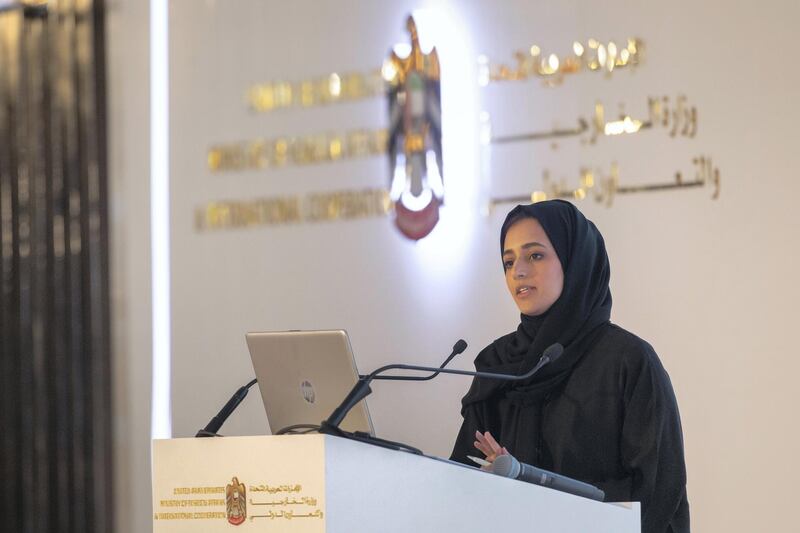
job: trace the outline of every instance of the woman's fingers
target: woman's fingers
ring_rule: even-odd
[[[491,434],[491,433],[487,431],[484,435],[487,441],[490,445],[492,449],[496,451],[496,454],[500,452],[502,448],[497,442]]]
[[[490,451],[482,445],[482,443],[476,440],[474,443],[474,447],[478,450],[485,455],[489,455]]]
[[[499,445],[489,431],[483,433],[476,431],[476,439],[474,446],[485,455],[488,461],[493,462],[497,455],[500,455],[504,453],[508,453],[507,451],[503,452],[504,448]]]
[[[490,447],[486,444],[485,444],[483,440],[476,440],[474,443],[475,448],[477,449],[486,456],[488,457],[489,456],[493,453]]]
[[[476,447],[487,456],[492,455],[495,453],[491,443],[485,436],[489,433],[484,434],[480,432],[476,432]]]

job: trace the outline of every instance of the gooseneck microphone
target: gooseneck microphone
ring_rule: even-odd
[[[219,436],[217,433],[222,425],[238,406],[246,396],[249,390],[258,380],[254,379],[247,384],[239,388],[219,412],[216,416],[213,417],[210,421],[203,429],[199,430],[195,437],[208,437]]]
[[[448,363],[456,356],[464,352],[468,346],[466,341],[459,339],[454,345],[450,354],[435,372],[427,376],[387,376],[377,375],[372,379],[381,380],[391,380],[414,381],[423,381],[430,380],[438,376]],[[360,378],[365,378],[368,376],[360,376]]]
[[[510,455],[498,455],[492,464],[492,472],[497,475],[547,487],[575,495],[603,502],[605,495],[603,491],[592,485],[520,462],[514,457]]]
[[[341,431],[338,427],[349,411],[360,401],[371,393],[370,383],[375,379],[381,378],[380,374],[394,369],[422,372],[433,372],[429,379],[440,373],[460,375],[510,381],[528,380],[546,365],[556,360],[563,352],[563,345],[556,343],[546,348],[538,363],[529,371],[522,375],[518,375],[475,371],[468,371],[451,369],[431,367],[403,364],[392,364],[381,367],[369,374],[361,377],[339,407],[330,415],[328,419],[322,422],[320,432],[339,435]],[[394,379],[415,380],[413,376],[393,376]],[[454,352],[458,344],[454,348]]]

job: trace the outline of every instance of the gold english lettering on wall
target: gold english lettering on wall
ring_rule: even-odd
[[[271,139],[258,139],[250,141],[217,144],[210,147],[207,154],[207,166],[213,172],[237,171],[284,167],[292,165],[304,165],[331,162],[346,159],[360,158],[381,155],[386,152],[388,133],[386,129],[369,130],[364,128],[340,133],[324,133],[293,137],[282,137]]]
[[[320,193],[311,193],[303,196],[272,197],[249,200],[211,202],[195,210],[195,229],[200,232],[218,230],[309,222],[317,222],[387,216],[391,211],[391,200],[386,189],[363,189],[361,190],[345,190]]]
[[[304,108],[383,96],[385,92],[385,83],[380,68],[367,72],[333,73],[327,75],[296,81],[270,81],[252,85],[247,89],[245,99],[250,110],[260,113],[295,107]]]

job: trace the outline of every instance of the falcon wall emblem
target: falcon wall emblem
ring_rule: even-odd
[[[390,175],[390,196],[394,206],[396,227],[407,237],[418,241],[431,232],[439,220],[439,209],[444,199],[441,118],[440,64],[435,46],[425,55],[420,46],[416,24],[413,17],[408,17],[406,25],[411,39],[411,50],[407,57],[401,57],[393,50],[384,64],[383,73],[388,86],[389,128],[387,152],[389,157]]]

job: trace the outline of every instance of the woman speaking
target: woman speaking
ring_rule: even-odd
[[[508,288],[522,315],[517,330],[494,341],[479,353],[474,363],[478,371],[521,374],[533,368],[546,348],[557,342],[565,347],[563,355],[524,383],[475,378],[462,403],[463,422],[451,459],[468,464],[467,456],[479,449],[490,463],[499,455],[509,453],[523,462],[592,484],[605,491],[607,501],[641,501],[643,533],[690,532],[682,432],[677,404],[669,377],[650,344],[609,321],[612,303],[609,287],[610,268],[604,242],[597,228],[570,203],[556,200],[513,208],[502,225],[500,238],[502,261]]]

